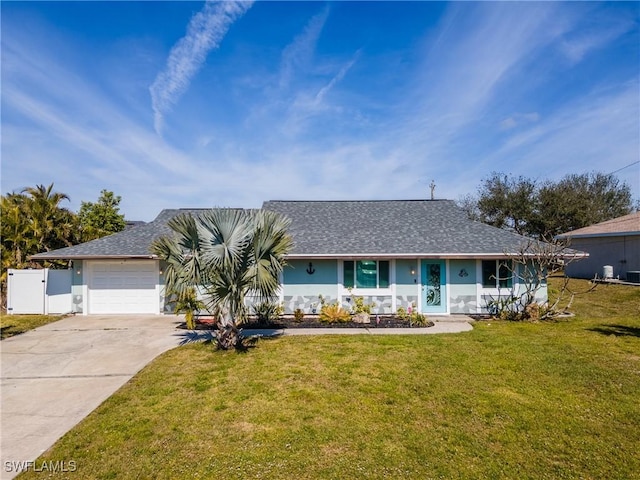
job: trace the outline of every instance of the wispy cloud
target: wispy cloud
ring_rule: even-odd
[[[51,181],[77,201],[90,199],[105,187],[123,196],[123,209],[130,218],[149,220],[162,208],[224,206],[257,207],[267,198],[304,199],[427,198],[431,179],[436,180],[436,197],[452,198],[472,191],[490,170],[554,179],[571,171],[620,168],[638,159],[638,75],[629,68],[598,77],[597,83],[582,77],[584,62],[568,62],[562,42],[580,42],[580,22],[587,22],[584,11],[562,3],[449,3],[448,13],[413,34],[407,43],[355,36],[346,28],[339,51],[332,37],[329,50],[322,50],[330,21],[333,33],[344,27],[343,8],[305,4],[298,24],[274,42],[262,30],[242,32],[243,49],[224,66],[220,89],[212,93],[194,80],[210,45],[218,45],[242,9],[209,22],[218,39],[206,35],[205,15],[230,6],[208,3],[185,37],[173,47],[165,70],[156,78],[154,111],[158,131],[171,108],[185,91],[211,102],[225,101],[225,116],[212,115],[211,109],[192,109],[160,138],[149,123],[149,85],[158,72],[157,44],[144,43],[151,60],[142,69],[139,62],[108,52],[121,69],[101,68],[100,75],[114,77],[107,86],[87,71],[85,55],[65,56],[50,45],[57,28],[53,27],[34,40],[16,21],[15,32],[3,32],[2,125],[3,184],[15,188]],[[572,58],[614,51],[615,36],[601,37]],[[252,28],[251,21],[263,21],[271,2],[254,4],[257,19],[248,16],[233,28]],[[633,168],[619,173],[637,176],[638,170]],[[202,33],[186,42],[193,29]],[[134,93],[134,103],[122,92]]]
[[[341,68],[335,76],[331,79],[329,83],[322,87],[316,95],[315,100],[316,103],[321,103],[326,94],[338,83],[340,82],[356,62],[360,54],[361,50],[358,50],[352,59]]]
[[[277,132],[288,142],[294,142],[308,130],[310,121],[323,117],[339,114],[341,105],[327,105],[325,98],[332,89],[336,87],[359,59],[360,49],[347,61],[330,56],[316,57],[316,49],[330,14],[330,8],[327,4],[322,10],[311,17],[301,29],[300,33],[293,37],[292,41],[282,49],[277,73],[265,82],[264,93],[257,105],[253,105],[248,119],[251,124],[258,127],[268,124],[270,138]]]
[[[283,125],[290,136],[299,134],[308,127],[308,122],[312,121],[321,117],[333,117],[334,119],[341,118],[348,107],[344,105],[339,101],[333,102],[326,101],[325,98],[329,93],[333,89],[342,81],[345,76],[357,61],[360,54],[360,50],[354,54],[351,60],[341,66],[336,74],[331,77],[323,86],[318,89],[313,84],[305,89],[299,89],[293,97],[286,114],[286,119]]]
[[[478,121],[484,114],[488,105],[504,92],[503,88],[530,58],[560,35],[566,28],[554,4],[516,4],[506,3],[452,4],[449,12],[441,24],[438,48],[429,52],[425,60],[425,74],[420,77],[421,84],[416,87],[424,91],[420,102],[413,102],[417,117],[434,119],[439,131],[439,138],[448,141],[468,125]]]
[[[207,1],[202,10],[193,16],[188,26],[186,35],[175,44],[170,53],[164,70],[160,72],[149,89],[154,113],[154,128],[159,135],[162,130],[164,116],[188,88],[192,79],[206,60],[207,54],[213,49],[217,48],[232,24],[243,15],[251,6],[253,2],[247,1],[224,1],[217,3]]]
[[[531,92],[544,87],[546,72],[533,74],[543,58],[548,58],[582,17],[583,12],[572,12],[554,4],[489,3],[470,5],[453,4],[435,33],[439,40],[437,49],[424,49],[423,64],[409,68],[410,76],[394,78],[393,91],[379,90],[372,96],[362,95],[362,103],[353,103],[358,93],[342,82],[357,62],[372,62],[363,48],[348,63],[325,55],[312,72],[299,68],[312,58],[325,17],[317,15],[283,53],[282,71],[292,91],[280,92],[277,111],[268,111],[263,119],[272,118],[270,133],[279,128],[283,134],[280,147],[274,143],[264,153],[265,161],[284,171],[293,183],[286,195],[297,198],[396,198],[427,195],[429,183],[433,177],[438,185],[436,195],[451,198],[467,193],[492,169],[520,172],[525,175],[562,175],[572,168],[597,169],[597,157],[607,154],[606,136],[613,135],[617,140],[620,158],[629,158],[631,149],[639,145],[631,127],[637,126],[637,104],[625,88],[626,108],[620,109],[625,103],[610,92],[595,92],[583,101],[562,98],[539,111],[537,102],[530,98]],[[581,155],[572,154],[566,164],[554,154],[554,150],[568,156],[575,143],[582,143]],[[385,172],[367,176],[367,182],[354,182],[354,172]],[[321,124],[326,135],[312,138],[310,134]],[[592,116],[587,109],[597,104],[598,115]],[[360,107],[367,120],[359,123]],[[609,110],[605,107],[610,100],[615,107]],[[379,106],[386,115],[376,116]],[[265,179],[274,177],[265,172]]]
[[[138,118],[107,95],[97,84],[78,75],[73,65],[65,65],[49,56],[45,45],[32,38],[16,34],[3,38],[3,61],[12,66],[3,71],[2,178],[2,190],[11,190],[41,183],[55,182],[56,188],[71,195],[71,208],[78,209],[81,200],[92,200],[104,188],[112,190],[123,197],[122,207],[129,218],[150,220],[160,206],[167,206],[166,194],[173,189],[173,184],[186,184],[195,181],[193,162],[188,156],[159,139],[142,118]],[[171,195],[177,198],[184,194],[184,189],[179,189]]]
[[[601,48],[622,35],[636,27],[636,20],[618,15],[613,18],[607,15],[600,14],[598,15],[592,15],[593,19],[590,26],[575,32],[570,32],[564,36],[559,45],[560,50],[566,57],[570,63],[575,64],[583,60],[587,55],[593,51]]]
[[[491,163],[506,166],[516,157],[519,167],[533,174],[563,175],[571,172],[607,171],[620,163],[624,163],[638,156],[638,118],[640,118],[640,101],[638,97],[638,82],[635,81],[608,91],[596,91],[564,106],[556,112],[530,128],[521,131],[508,138],[504,145],[487,158]],[[637,189],[640,179],[636,179],[634,187]]]
[[[525,124],[535,123],[540,119],[540,115],[536,112],[532,112],[528,113],[516,113],[504,119],[500,123],[500,128],[504,130],[509,130]]]
[[[283,51],[282,56],[279,82],[281,88],[286,88],[290,86],[290,83],[297,70],[306,69],[311,63],[316,45],[329,15],[329,7],[327,6],[318,14],[312,17],[307,24],[302,33],[297,36]]]

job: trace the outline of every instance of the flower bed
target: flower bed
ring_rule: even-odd
[[[357,323],[352,321],[341,323],[333,323],[321,322],[318,315],[307,315],[299,322],[292,316],[285,315],[272,322],[260,322],[254,317],[250,317],[248,322],[242,325],[241,328],[246,329],[275,329],[298,328],[410,328],[429,327],[435,324],[428,319],[425,325],[419,325],[410,323],[409,319],[403,319],[394,315],[371,315],[370,319],[370,323]],[[199,317],[196,321],[196,329],[201,330],[208,330],[216,328],[215,320],[211,317]]]

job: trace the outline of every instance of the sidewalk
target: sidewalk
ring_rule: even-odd
[[[277,336],[300,335],[356,335],[360,334],[379,335],[421,335],[428,334],[459,333],[473,330],[471,323],[473,320],[467,317],[452,319],[448,316],[441,319],[430,317],[430,319],[434,321],[435,325],[431,327],[417,328],[379,328],[375,327],[367,328],[297,328],[275,329],[246,329],[242,331],[245,336]]]

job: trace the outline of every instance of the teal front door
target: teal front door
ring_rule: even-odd
[[[422,312],[427,313],[447,313],[446,280],[445,260],[422,260],[421,268],[422,288]]]

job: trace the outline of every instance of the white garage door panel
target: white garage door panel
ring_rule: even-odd
[[[159,299],[157,291],[158,275],[158,266],[156,261],[128,261],[124,262],[91,262],[89,284],[89,312],[95,314],[159,313]]]

